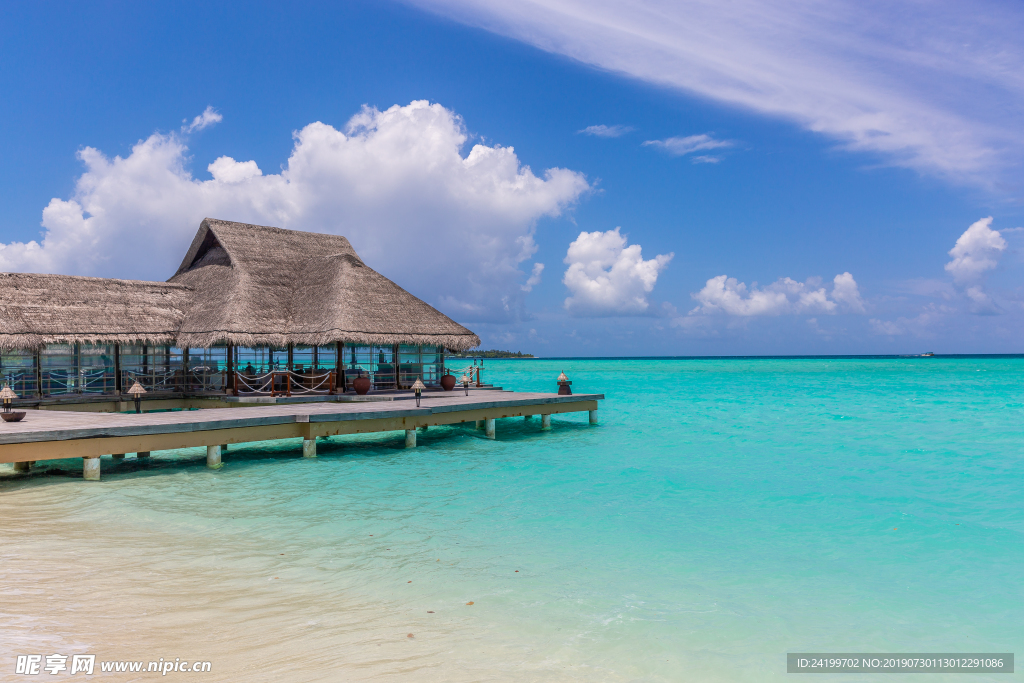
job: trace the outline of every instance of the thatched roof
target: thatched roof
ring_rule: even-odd
[[[189,289],[177,284],[85,277],[16,273],[0,273],[0,349],[7,350],[17,348],[35,349],[49,343],[135,343],[166,344],[175,343],[182,318],[182,306],[188,301]]]
[[[425,344],[463,350],[479,345],[479,337],[364,264],[345,237],[295,231],[206,218],[171,282],[188,286],[194,292],[186,308],[177,343],[201,348],[227,342],[242,346],[299,344],[318,345],[340,342],[367,344]]]

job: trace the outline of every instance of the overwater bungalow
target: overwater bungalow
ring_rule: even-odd
[[[280,229],[206,218],[176,272],[166,283],[44,274],[0,273],[0,373],[24,404],[63,407],[124,400],[137,381],[146,391],[146,399],[185,397],[226,397],[334,394],[368,386],[375,393],[409,388],[419,377],[426,386],[436,386],[444,372],[444,350],[462,351],[480,344],[478,336],[367,266],[345,237]]]

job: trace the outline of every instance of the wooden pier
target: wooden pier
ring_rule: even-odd
[[[155,451],[207,446],[209,466],[220,467],[221,446],[248,442],[303,438],[303,456],[316,457],[316,437],[404,430],[407,447],[416,445],[416,428],[476,421],[490,439],[496,436],[495,419],[541,414],[541,429],[549,427],[551,414],[588,411],[591,424],[596,424],[596,413],[602,394],[565,395],[473,389],[467,397],[462,391],[424,394],[419,409],[410,395],[396,396],[394,400],[361,402],[313,402],[144,413],[105,413],[31,409],[22,422],[0,423],[0,463],[15,463],[18,471],[27,471],[32,462],[50,459],[84,458],[83,470],[87,479],[99,479],[99,456],[132,453],[146,456]]]

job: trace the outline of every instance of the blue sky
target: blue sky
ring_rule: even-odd
[[[656,355],[949,352],[1018,352],[1024,315],[1021,115],[1024,111],[1019,4],[801,2],[769,11],[760,3],[538,1],[520,4],[427,0],[413,3],[152,5],[6,3],[0,10],[0,137],[6,163],[0,165],[0,269],[151,279],[169,278],[203,216],[346,234],[371,266],[480,333],[486,345],[553,355]]]

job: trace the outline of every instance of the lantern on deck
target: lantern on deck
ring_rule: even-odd
[[[9,413],[11,410],[12,401],[18,397],[14,391],[10,388],[9,384],[5,382],[2,390],[0,390],[0,399],[2,399],[3,407],[3,412]]]
[[[133,397],[137,414],[141,413],[141,396],[147,392],[142,385],[136,380],[132,387],[126,392]]]
[[[423,389],[426,387],[418,376],[412,387],[414,394],[417,408],[421,407],[420,406],[421,396]]]
[[[558,395],[571,395],[572,393],[570,386],[572,382],[568,380],[568,378],[563,371],[561,372],[557,379],[558,389]]]
[[[470,381],[469,377],[465,372],[461,378],[461,382],[463,386],[465,391],[465,395],[468,396],[468,392]]]

